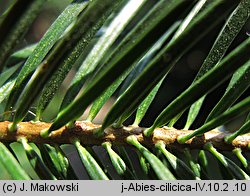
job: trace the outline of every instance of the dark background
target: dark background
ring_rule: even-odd
[[[182,57],[174,68],[169,74],[165,80],[140,126],[150,126],[151,124],[164,107],[190,85],[204,60],[224,23],[226,21],[226,17],[224,21],[213,30],[204,38],[195,45],[191,51]],[[50,0],[44,7],[41,13],[27,33],[22,42],[17,45],[14,51],[39,41],[50,25],[71,0]],[[229,80],[222,85],[210,94],[208,95],[200,112],[199,116],[191,128],[196,128],[202,124],[213,107],[222,96]],[[46,111],[47,120],[53,119],[57,113],[57,107],[60,104],[53,104],[60,102],[71,79],[74,72],[73,70],[64,82],[62,87],[56,95],[53,101]],[[81,179],[85,179],[87,175],[83,172],[84,170],[75,151],[71,146],[64,149],[71,160],[74,167]],[[240,43],[249,36],[250,28],[250,22],[248,19],[248,22],[241,31],[232,44],[227,53],[236,47]],[[226,125],[227,130],[234,130],[241,125],[244,120],[245,115]],[[114,101],[114,98],[108,102],[98,116],[96,122],[101,123],[101,122],[108,110],[112,105]],[[99,147],[96,151],[99,155],[102,154],[102,162],[110,169],[110,162],[105,151]],[[7,6],[13,2],[12,0],[0,0],[0,14],[7,8]],[[176,125],[177,128],[182,128],[185,123],[187,112],[186,112]],[[144,13],[148,12],[147,11],[155,1],[150,1],[149,6],[145,6]],[[249,95],[249,90],[244,93],[241,99]],[[133,115],[126,123],[128,124],[133,122]],[[132,158],[135,159],[136,155],[131,153]],[[130,24],[130,28],[132,28],[134,24]],[[137,164],[137,169],[139,168]]]

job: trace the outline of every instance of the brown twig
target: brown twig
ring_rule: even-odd
[[[98,129],[101,126],[89,122],[77,121],[74,128],[70,128],[64,127],[52,133],[48,138],[44,138],[40,136],[41,129],[42,130],[50,127],[50,123],[39,122],[35,123],[29,122],[21,122],[16,132],[12,133],[8,131],[8,127],[12,122],[4,121],[6,122],[0,122],[0,141],[4,142],[8,142],[17,141],[21,137],[25,137],[29,142],[40,143],[55,143],[60,144],[71,143],[72,138],[78,138],[83,145],[99,145],[105,141],[109,141],[113,143],[113,145],[128,145],[126,142],[126,138],[130,135],[135,135],[140,143],[144,145],[149,147],[154,145],[159,141],[163,141],[168,148],[177,149],[185,147],[201,149],[207,142],[211,142],[218,150],[231,150],[237,147],[241,148],[242,150],[246,150],[250,141],[250,134],[246,134],[238,137],[233,141],[231,145],[225,143],[223,139],[227,134],[219,131],[215,129],[210,131],[206,133],[201,136],[193,138],[188,141],[184,144],[180,144],[176,141],[178,136],[187,134],[191,132],[190,130],[178,130],[174,128],[159,128],[155,129],[153,135],[150,137],[145,137],[142,132],[143,132],[144,128],[132,126],[124,127],[117,129],[111,128],[107,128],[103,137],[97,138],[93,135],[94,130]]]

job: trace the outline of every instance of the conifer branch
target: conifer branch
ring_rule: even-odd
[[[101,127],[101,125],[94,124],[90,122],[78,121],[75,122],[75,126],[73,128],[69,128],[65,126],[51,133],[48,138],[44,138],[39,135],[41,131],[50,127],[51,123],[39,122],[22,122],[18,124],[18,130],[15,132],[9,132],[8,127],[12,122],[4,121],[6,122],[0,122],[0,142],[10,142],[17,141],[21,137],[25,137],[29,142],[40,143],[50,143],[64,144],[71,143],[72,139],[77,138],[81,141],[82,144],[88,146],[97,145],[101,145],[103,142],[108,141],[115,145],[120,145],[127,146],[126,138],[131,135],[135,135],[140,143],[145,146],[151,147],[159,141],[163,141],[166,145],[167,148],[174,149],[183,149],[183,147],[188,147],[192,149],[199,149],[203,148],[204,144],[209,142],[213,144],[213,146],[219,150],[231,150],[237,147],[247,151],[248,145],[250,142],[250,134],[246,134],[239,136],[230,144],[226,144],[224,141],[224,137],[228,135],[227,133],[223,133],[216,129],[210,131],[206,133],[201,136],[193,138],[189,140],[184,144],[179,144],[176,137],[191,133],[191,130],[178,130],[174,128],[167,128],[167,127],[155,129],[151,137],[147,137],[143,135],[143,130],[146,128],[131,126],[118,128],[114,128],[110,127],[105,129],[105,133],[102,137],[98,138],[93,134],[95,130]]]

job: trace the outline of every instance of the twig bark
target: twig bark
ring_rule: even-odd
[[[29,142],[40,143],[53,143],[62,144],[71,143],[72,138],[78,138],[82,144],[87,146],[98,145],[106,141],[110,141],[114,145],[128,145],[126,142],[126,138],[130,135],[135,135],[140,143],[148,147],[151,147],[159,141],[163,141],[168,148],[175,149],[183,149],[183,147],[188,147],[194,149],[202,149],[207,142],[211,142],[216,149],[221,150],[231,150],[237,147],[241,148],[243,150],[247,150],[248,146],[250,142],[250,134],[247,134],[237,137],[230,145],[225,143],[223,139],[227,134],[219,131],[215,129],[210,131],[206,133],[201,136],[193,138],[189,140],[184,144],[180,144],[176,141],[178,136],[187,134],[191,132],[190,130],[178,130],[174,128],[159,128],[155,129],[153,135],[150,137],[145,137],[142,132],[145,128],[132,126],[124,127],[117,129],[111,128],[107,128],[103,137],[97,138],[93,135],[94,130],[98,129],[101,126],[89,122],[77,121],[74,128],[67,128],[66,126],[52,133],[48,138],[44,138],[40,136],[40,132],[44,129],[49,128],[51,124],[49,123],[39,122],[35,123],[29,122],[21,122],[16,132],[12,133],[8,131],[8,127],[12,122],[4,121],[6,122],[0,122],[0,141],[4,142],[8,142],[17,141],[21,137],[25,137]]]

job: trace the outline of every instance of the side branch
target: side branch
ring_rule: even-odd
[[[25,137],[29,142],[40,143],[53,143],[62,144],[71,143],[73,138],[78,138],[84,146],[85,145],[89,146],[96,145],[101,145],[103,142],[108,141],[115,145],[128,145],[126,142],[126,138],[131,135],[135,135],[141,144],[149,147],[154,145],[159,141],[163,141],[168,148],[177,149],[185,147],[201,149],[206,143],[210,142],[219,150],[231,150],[234,148],[238,147],[246,151],[250,142],[250,134],[246,134],[238,137],[233,141],[231,145],[225,143],[224,138],[227,134],[219,131],[215,129],[210,131],[206,133],[201,136],[193,138],[189,140],[184,144],[179,144],[176,137],[187,134],[191,132],[190,130],[179,130],[172,128],[159,128],[155,129],[153,135],[150,137],[144,137],[143,132],[144,128],[132,126],[124,127],[118,129],[110,128],[106,128],[104,136],[100,138],[96,138],[93,133],[97,129],[101,126],[89,122],[77,121],[74,128],[70,128],[64,127],[51,133],[51,134],[48,138],[44,138],[40,136],[40,132],[44,129],[49,128],[51,124],[42,122],[35,123],[29,122],[23,122],[19,123],[18,130],[14,133],[8,132],[8,127],[12,122],[4,121],[6,122],[0,122],[0,141],[5,142],[10,142],[17,141],[21,137]]]

